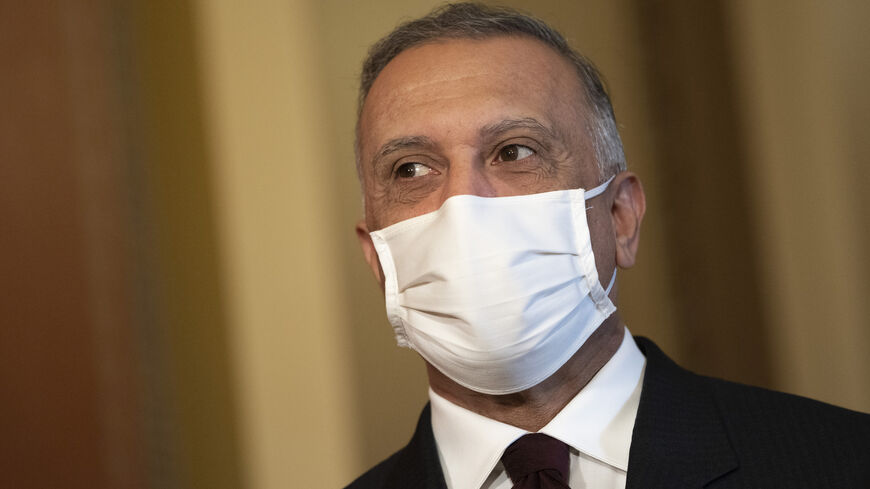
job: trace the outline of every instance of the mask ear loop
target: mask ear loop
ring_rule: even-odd
[[[615,306],[609,298],[609,294],[615,284],[616,274],[616,268],[614,268],[610,281],[607,287],[603,292],[603,296],[596,295],[596,289],[601,292],[600,276],[595,280],[595,284],[591,286],[590,292],[597,306],[604,311],[608,311],[608,315],[615,310]],[[613,175],[605,181],[592,189],[583,192],[584,197],[584,201],[588,202],[589,200],[598,196],[605,192],[616,175]],[[592,206],[584,208],[588,211]]]
[[[613,175],[603,183],[589,190],[584,192],[584,199],[587,200],[594,198],[603,193],[608,187],[610,183],[614,180],[616,175]]]
[[[609,296],[610,293],[615,283],[615,281],[617,273],[617,269],[615,267],[614,269],[609,284],[606,289],[605,292],[605,296]]]
[[[603,183],[587,192],[584,193],[585,200],[588,200],[592,198],[596,197],[601,194],[607,189],[609,185],[614,179],[616,175],[613,175]],[[615,283],[617,270],[618,269],[614,268],[610,281],[605,291],[605,296],[609,297],[609,295]],[[586,208],[587,210],[591,208],[591,206]]]

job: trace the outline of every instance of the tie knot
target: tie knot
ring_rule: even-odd
[[[562,442],[542,433],[534,433],[522,436],[506,449],[501,459],[509,476],[514,483],[518,483],[523,478],[535,473],[546,471],[553,477],[557,477],[562,483],[567,484],[570,464],[568,446]]]

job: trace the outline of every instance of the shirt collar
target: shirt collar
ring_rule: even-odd
[[[578,451],[621,470],[627,470],[631,436],[639,402],[645,359],[626,328],[622,343],[614,355],[576,396],[540,431],[564,442]],[[483,416],[456,405],[435,393],[429,388],[433,431],[442,465],[449,487],[479,488],[499,461],[505,449],[514,441],[528,432],[524,430]]]

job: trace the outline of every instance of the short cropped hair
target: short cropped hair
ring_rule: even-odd
[[[443,5],[424,17],[403,23],[371,47],[363,64],[361,75],[358,108],[358,116],[361,114],[366,98],[375,80],[386,65],[402,52],[413,47],[440,40],[451,39],[471,39],[478,40],[502,36],[527,36],[542,41],[566,58],[574,66],[583,87],[583,98],[587,103],[590,114],[587,118],[587,128],[601,176],[606,178],[626,169],[625,158],[610,99],[599,72],[589,60],[571,48],[560,33],[539,19],[507,8],[490,6],[469,2]],[[357,130],[357,149],[359,142],[359,116]],[[359,170],[359,155],[356,162]]]

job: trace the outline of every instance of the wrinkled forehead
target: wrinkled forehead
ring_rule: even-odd
[[[424,122],[436,109],[450,109],[451,102],[465,104],[461,108],[470,116],[478,115],[467,104],[477,103],[481,110],[500,102],[506,109],[556,113],[581,111],[583,104],[583,89],[573,66],[564,56],[542,42],[530,37],[502,36],[483,39],[450,39],[433,41],[410,48],[402,52],[387,64],[374,81],[361,108],[357,128],[357,144],[358,158],[364,159],[378,141],[389,137],[384,131],[396,131],[395,122],[411,113],[415,122]]]

